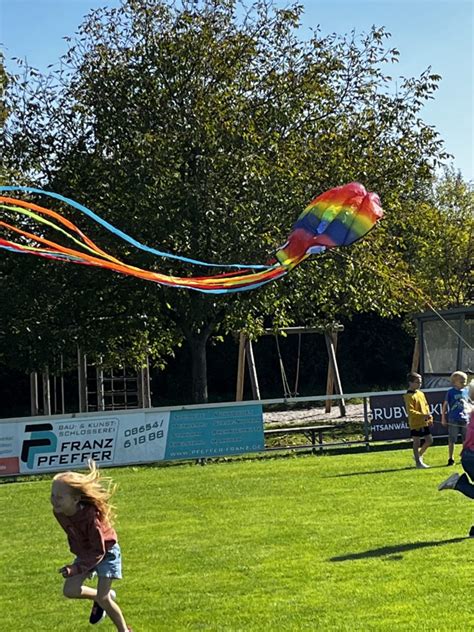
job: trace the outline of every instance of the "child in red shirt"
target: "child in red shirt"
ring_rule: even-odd
[[[466,436],[461,454],[461,463],[464,470],[463,474],[454,473],[438,486],[438,490],[453,489],[459,491],[469,498],[474,499],[474,483],[470,481],[474,481],[474,379],[469,385],[468,395],[471,407],[469,421],[466,432]],[[474,538],[474,524],[470,530],[469,536]]]
[[[111,588],[112,580],[121,578],[121,555],[116,533],[112,525],[112,508],[109,501],[114,490],[103,485],[106,479],[101,476],[93,461],[90,461],[88,474],[69,472],[57,474],[53,479],[51,495],[54,516],[66,533],[70,549],[76,556],[74,563],[63,566],[59,571],[65,579],[63,593],[67,598],[89,599],[94,601],[89,621],[97,624],[107,613],[119,632],[131,632],[115,599],[115,593]],[[98,577],[97,590],[83,584],[94,572]]]

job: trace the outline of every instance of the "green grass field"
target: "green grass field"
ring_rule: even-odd
[[[117,526],[124,559],[124,580],[116,583],[118,600],[134,632],[194,630],[278,630],[363,631],[404,630],[466,632],[474,631],[474,611],[472,607],[474,539],[465,538],[474,519],[474,504],[456,491],[437,492],[437,484],[455,469],[445,467],[447,447],[431,448],[425,460],[433,466],[430,470],[413,470],[410,450],[321,456],[303,455],[282,458],[248,459],[198,466],[149,467],[109,470],[119,486],[115,500],[119,516]],[[3,632],[48,631],[80,632],[93,629],[88,623],[90,602],[62,598],[62,579],[55,571],[71,559],[64,534],[51,515],[49,479],[0,484],[0,606]],[[115,629],[107,619],[99,625],[102,631]]]

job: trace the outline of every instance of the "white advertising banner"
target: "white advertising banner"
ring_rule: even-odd
[[[20,451],[19,440],[19,434],[17,424],[13,423],[7,423],[3,424],[0,424],[0,476],[19,474],[19,455]]]
[[[117,415],[65,419],[36,423],[15,423],[20,432],[21,449],[20,454],[20,473],[24,474],[85,466],[90,458],[100,466],[119,465],[137,462],[157,461],[164,459],[169,417],[169,412],[147,413],[140,411]]]
[[[113,466],[169,460],[209,457],[264,450],[262,405],[247,406],[192,407],[178,410],[151,409],[105,413],[59,416],[0,421],[0,476],[36,474],[85,467],[91,458],[100,467]]]
[[[156,411],[158,412],[140,413],[133,415],[127,415],[120,419],[119,430],[117,437],[114,464],[119,465],[131,463],[159,461],[165,459],[165,454],[170,415],[170,411]]]

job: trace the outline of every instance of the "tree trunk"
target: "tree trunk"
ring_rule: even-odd
[[[191,351],[192,365],[192,403],[208,403],[207,372],[207,352],[206,347],[209,333],[205,332],[192,335],[189,341]]]

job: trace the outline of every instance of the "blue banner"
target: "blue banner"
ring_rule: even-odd
[[[263,413],[261,405],[243,405],[212,408],[192,409],[180,411],[171,411],[170,416],[165,456],[165,460],[190,459],[225,456],[264,450]]]
[[[405,404],[402,395],[396,395],[391,394],[373,396],[369,398],[370,406],[370,414],[372,441],[389,441],[399,439],[410,438],[410,432]],[[431,432],[433,436],[447,436],[447,429],[441,425],[441,411],[446,389],[435,392],[426,392],[425,394],[434,422],[431,428]]]

